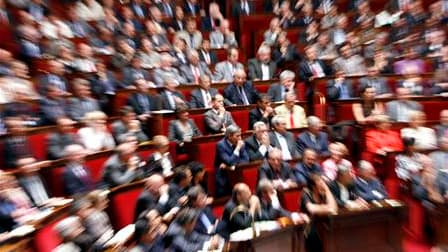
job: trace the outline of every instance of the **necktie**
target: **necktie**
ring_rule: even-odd
[[[192,66],[193,73],[194,77],[194,81],[195,83],[199,83],[200,71],[198,67]]]
[[[313,75],[313,77],[318,77],[318,72],[316,68],[315,63],[310,63],[310,67]]]
[[[243,105],[248,105],[250,104],[247,98],[243,88],[244,87],[240,86],[238,88],[242,102],[243,102]]]
[[[171,8],[168,3],[166,3],[164,4],[165,14],[170,17],[171,17],[173,16]]]
[[[204,58],[207,65],[210,65],[211,63],[211,61],[209,53],[204,52]]]
[[[190,33],[192,34],[188,34],[190,35],[190,47],[193,48],[194,48],[194,34]]]
[[[294,119],[293,111],[290,111],[290,128],[295,128]]]

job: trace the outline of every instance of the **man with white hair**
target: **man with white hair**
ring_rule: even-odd
[[[267,153],[274,148],[270,144],[269,134],[268,133],[269,129],[265,123],[260,121],[254,123],[253,127],[254,131],[254,134],[245,139],[245,147],[247,152],[249,156],[250,161],[258,160],[262,160],[267,157]]]
[[[62,176],[64,191],[66,195],[72,195],[80,193],[84,193],[94,189],[94,182],[91,176],[89,169],[85,165],[85,157],[87,152],[82,145],[76,144],[72,144],[65,147],[63,152],[65,157],[68,161],[64,169]]]
[[[198,52],[197,51],[193,49],[189,49],[187,52],[188,63],[184,65],[183,64],[180,68],[181,73],[183,74],[185,78],[187,83],[192,84],[198,84],[200,80],[199,80],[201,76],[206,75],[211,76],[212,74],[206,63],[200,61]]]
[[[254,104],[259,96],[258,92],[253,85],[252,82],[246,80],[246,72],[242,69],[237,69],[234,74],[234,81],[224,89],[224,93],[223,95],[228,103],[235,105],[247,105]]]
[[[268,153],[267,159],[264,162],[258,169],[258,184],[263,179],[267,179],[272,182],[275,189],[280,190],[296,187],[297,185],[293,171],[288,163],[283,160],[282,155],[282,151],[277,148],[272,148]]]
[[[174,60],[172,56],[170,54],[166,53],[161,53],[160,67],[155,69],[153,73],[153,76],[154,82],[156,86],[161,87],[163,86],[166,79],[172,79],[176,80],[180,83],[186,83],[185,79],[176,68],[172,66]]]
[[[278,106],[273,110],[275,110],[275,114],[279,115],[283,115],[283,116],[288,119],[286,121],[287,125],[286,126],[288,129],[301,128],[307,127],[307,123],[305,111],[301,106],[295,104],[296,102],[296,95],[293,93],[287,93],[285,96],[284,100],[284,104]]]
[[[273,84],[269,87],[268,92],[268,94],[271,98],[272,103],[273,102],[279,102],[284,100],[287,93],[295,93],[295,74],[293,71],[287,70],[283,70],[285,71],[282,71],[279,77],[280,81],[281,82]]]
[[[301,155],[298,151],[296,145],[294,141],[294,137],[293,133],[287,131],[286,125],[287,125],[285,116],[277,115],[273,117],[272,122],[273,131],[269,133],[269,136],[271,145],[280,149],[281,149],[282,153],[283,160],[288,161],[288,160],[297,159],[301,157]]]
[[[227,60],[219,62],[215,66],[213,79],[218,82],[231,82],[233,79],[234,74],[237,69],[241,69],[244,70],[244,66],[243,64],[239,62],[239,53],[238,48],[232,47],[230,47],[227,51]]]
[[[303,154],[305,149],[311,149],[315,151],[320,157],[325,157],[329,156],[328,143],[329,145],[328,138],[328,134],[322,131],[322,125],[321,121],[318,117],[314,116],[307,117],[308,129],[300,134],[297,138],[296,141],[299,153]]]
[[[375,200],[381,200],[389,197],[384,187],[376,176],[376,173],[374,168],[370,162],[364,160],[360,160],[358,166],[358,175],[354,182],[357,193],[361,198],[368,202]]]
[[[249,60],[248,63],[248,75],[249,79],[254,80],[268,80],[273,79],[276,73],[277,67],[275,62],[271,58],[271,49],[269,46],[262,44],[257,52],[257,57]]]

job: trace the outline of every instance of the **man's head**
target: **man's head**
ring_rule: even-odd
[[[188,205],[193,208],[198,209],[202,209],[206,207],[207,203],[207,196],[201,186],[194,186],[190,188],[187,193],[188,199]]]
[[[228,140],[232,145],[236,145],[241,139],[241,130],[238,126],[234,125],[229,125],[231,126],[228,126],[225,133],[226,137]]]
[[[238,48],[232,47],[230,47],[227,51],[227,57],[228,61],[232,63],[233,64],[234,64],[238,63],[239,57],[239,53]]]
[[[217,110],[223,107],[224,107],[224,98],[221,94],[217,94],[211,98],[212,106],[213,109]]]
[[[320,119],[318,117],[314,116],[310,116],[308,117],[307,118],[308,129],[312,134],[316,135],[320,132],[322,128],[322,124]]]
[[[269,180],[265,178],[259,181],[257,188],[257,195],[262,201],[271,202],[271,195],[275,194],[276,192],[276,191],[272,182]]]
[[[87,154],[87,152],[84,148],[84,147],[78,144],[73,144],[66,146],[64,149],[64,157],[70,161],[71,162],[75,162],[79,163],[83,162],[84,159]]]
[[[315,61],[317,58],[317,51],[315,46],[309,46],[305,48],[305,52],[306,58],[310,61]]]
[[[197,51],[193,49],[189,49],[187,54],[188,60],[191,65],[197,66],[199,63],[199,55]]]
[[[280,82],[285,88],[286,92],[290,92],[293,91],[295,83],[295,74],[293,71],[287,70],[283,70],[285,71],[282,71],[279,77],[280,78]]]
[[[281,150],[277,148],[273,148],[273,149],[269,151],[268,155],[268,159],[267,159],[270,166],[274,171],[279,172],[283,161],[282,155],[282,151]]]
[[[232,193],[232,198],[234,202],[238,204],[249,205],[249,201],[251,197],[251,192],[249,186],[243,183],[237,183],[234,187]]]
[[[257,99],[257,107],[262,110],[264,111],[265,109],[271,105],[271,100],[269,96],[264,94],[262,95],[260,95]]]
[[[199,79],[199,85],[202,89],[207,90],[210,88],[211,82],[211,77],[209,75],[205,74],[203,75],[201,75]]]
[[[444,109],[446,110],[442,110],[440,113],[440,121],[442,125],[448,126],[448,109]]]
[[[352,52],[350,44],[346,43],[340,46],[342,47],[339,48],[339,52],[342,57],[347,58],[351,57],[352,56]]]
[[[284,98],[284,103],[285,105],[288,109],[292,110],[295,105],[296,99],[296,95],[293,93],[287,93]]]
[[[265,138],[266,137],[268,136],[268,129],[267,125],[263,122],[261,121],[257,121],[259,122],[254,123],[253,127],[255,136],[258,141],[260,141],[264,135]]]
[[[338,170],[337,171],[336,180],[341,184],[345,186],[348,186],[352,184],[353,182],[353,176],[352,176],[350,167],[347,167],[347,166],[343,164],[339,164],[337,167]]]
[[[80,78],[75,78],[72,82],[73,90],[74,88],[74,93],[80,98],[87,98],[91,96],[90,86],[88,81],[84,79]]]
[[[259,60],[263,63],[268,63],[271,59],[271,49],[270,47],[266,45],[261,45],[257,52],[257,56]]]
[[[244,69],[236,69],[234,73],[234,83],[239,86],[243,85],[246,81],[246,71],[245,73]]]
[[[191,182],[192,178],[191,170],[190,170],[188,166],[179,166],[181,167],[177,167],[174,171],[172,182],[176,184],[182,188],[185,188],[189,186]]]
[[[76,122],[67,117],[60,117],[62,118],[58,118],[56,122],[58,127],[58,131],[62,133],[69,133],[73,132],[74,126]]]
[[[180,226],[184,228],[186,233],[189,234],[193,231],[196,224],[197,218],[199,217],[199,213],[197,210],[190,208],[185,208],[178,212],[175,220]]]
[[[275,131],[281,134],[284,134],[286,131],[286,119],[285,117],[280,115],[277,115],[272,118],[272,124]]]
[[[304,165],[309,166],[310,166],[316,163],[317,161],[317,154],[314,150],[310,149],[305,149],[303,153],[303,161],[302,161]]]
[[[376,173],[374,168],[372,164],[368,161],[364,160],[360,160],[358,164],[358,176],[363,179],[367,181],[369,181],[375,179]]]
[[[160,189],[165,183],[163,176],[159,174],[154,174],[152,175],[146,179],[145,183],[145,187],[149,192],[157,197],[161,196],[160,195]]]
[[[194,17],[190,17],[192,18],[188,18],[186,22],[186,28],[187,32],[192,33],[193,33],[197,30],[197,26],[196,21]]]
[[[168,152],[169,150],[169,140],[166,136],[162,135],[157,135],[153,137],[153,142],[156,149],[158,151],[163,154]]]

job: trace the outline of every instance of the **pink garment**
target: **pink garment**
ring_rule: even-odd
[[[327,158],[322,164],[323,174],[325,178],[329,181],[331,181],[335,179],[337,174],[338,166],[338,164],[343,165],[350,168],[352,175],[353,173],[353,167],[351,162],[345,159],[341,159],[338,163],[333,159],[331,158]]]

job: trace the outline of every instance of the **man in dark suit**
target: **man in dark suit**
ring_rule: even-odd
[[[297,137],[296,142],[299,153],[303,154],[306,149],[311,149],[315,151],[321,159],[329,156],[330,154],[328,148],[328,134],[322,131],[322,125],[321,121],[318,117],[314,116],[310,116],[307,118],[308,126],[308,130],[304,131]]]
[[[139,196],[136,203],[134,215],[134,219],[138,219],[140,215],[146,211],[156,209],[161,216],[166,214],[170,211],[171,207],[169,204],[168,186],[165,182],[163,177],[158,174],[154,174],[147,178],[145,182],[145,188]]]
[[[4,121],[9,135],[5,138],[3,143],[4,147],[3,156],[4,154],[4,164],[5,168],[16,168],[20,160],[25,158],[29,158],[34,156],[31,146],[27,137],[25,133],[26,128],[22,121],[18,118],[8,118]]]
[[[201,62],[205,62],[208,66],[212,65],[216,65],[218,62],[218,58],[215,52],[211,50],[210,45],[210,41],[207,39],[203,39],[201,47],[199,50],[199,58]]]
[[[362,77],[359,81],[360,81],[360,85],[358,89],[358,90],[362,90],[366,87],[370,86],[375,88],[375,93],[377,98],[384,97],[389,97],[393,95],[388,85],[387,80],[386,78],[379,76],[379,72],[376,66],[372,65],[372,66],[368,67],[368,74],[366,77]]]
[[[279,77],[280,81],[279,83],[275,83],[270,86],[268,90],[268,94],[270,97],[272,102],[279,102],[284,101],[286,93],[295,93],[295,73],[289,70],[285,70],[283,71],[282,71]]]
[[[328,186],[334,197],[339,207],[348,208],[348,209],[357,208],[363,208],[367,206],[366,202],[357,194],[355,186],[353,185],[354,181],[350,168],[343,166],[339,166],[337,172],[336,179],[330,182]]]
[[[202,75],[199,79],[199,87],[192,90],[191,95],[190,93],[191,99],[189,105],[190,108],[211,108],[212,102],[211,104],[212,97],[214,97],[218,92],[218,90],[210,87],[211,83],[211,81],[210,76],[206,75]]]
[[[226,130],[230,125],[234,125],[235,123],[232,116],[230,112],[225,110],[224,103],[224,97],[219,93],[212,97],[211,102],[211,109],[207,111],[204,115],[204,121],[205,127],[207,132],[211,134],[217,134],[226,132]]]
[[[135,81],[135,85],[137,89],[136,92],[131,95],[128,99],[127,104],[132,107],[137,115],[137,118],[141,121],[146,121],[150,116],[152,111],[160,110],[161,106],[161,102],[159,98],[154,96],[149,95],[149,91],[147,83],[144,79],[139,79]]]
[[[75,96],[68,99],[68,113],[71,118],[76,121],[81,121],[87,113],[101,110],[97,100],[91,97],[90,85],[86,79],[77,78],[72,81],[72,88],[73,86]]]
[[[149,141],[147,136],[142,129],[133,108],[130,106],[124,106],[120,108],[120,118],[114,121],[111,126],[112,130],[112,134],[115,140],[115,142],[120,143],[124,141],[128,136],[134,136],[140,144],[142,142]]]
[[[269,151],[273,148],[270,144],[270,142],[267,125],[263,121],[259,121],[253,124],[254,134],[245,139],[245,147],[249,157],[250,161],[258,160],[262,160],[266,158]]]
[[[346,79],[345,77],[345,73],[342,71],[337,71],[334,80],[329,80],[327,86],[327,96],[330,101],[343,100],[355,98],[357,96],[354,91],[352,86],[352,82],[351,81]]]
[[[234,17],[247,16],[253,14],[255,11],[255,7],[253,1],[243,0],[237,0],[239,1],[234,1],[232,5],[232,16]]]
[[[216,148],[216,154],[214,163],[216,176],[216,196],[218,197],[225,196],[230,194],[231,188],[229,179],[227,175],[227,170],[233,171],[236,165],[245,163],[249,162],[249,158],[247,153],[244,147],[244,142],[241,138],[241,130],[237,125],[232,125],[227,128],[225,134],[225,138],[218,142]]]
[[[257,107],[249,111],[249,129],[253,129],[255,123],[259,121],[264,122],[267,126],[267,128],[270,128],[272,118],[274,114],[274,110],[271,106],[270,101],[270,97],[267,95],[260,95],[257,99]]]
[[[147,16],[147,5],[146,7],[142,0],[132,0],[130,4],[130,7],[135,16],[136,16],[143,19]]]
[[[282,116],[277,115],[273,117],[272,122],[273,131],[269,133],[270,141],[271,145],[281,150],[283,155],[283,160],[287,161],[294,159],[299,159],[301,156],[297,149],[294,139],[294,135],[286,130],[286,118]]]
[[[292,214],[288,211],[282,208],[278,200],[277,193],[273,183],[269,179],[264,178],[259,181],[257,188],[257,195],[260,201],[261,214],[260,219],[267,221],[277,220],[282,217],[292,218]]]
[[[177,86],[180,84],[175,80],[171,79],[166,79],[165,82],[164,89],[160,95],[162,105],[162,109],[168,110],[172,110],[174,111],[179,106],[183,106],[188,107],[187,101],[186,100],[184,96],[181,92],[177,90]]]
[[[258,172],[258,180],[257,185],[263,179],[267,179],[272,182],[275,189],[280,190],[296,187],[297,185],[295,181],[294,175],[291,168],[288,163],[283,160],[282,155],[282,151],[277,148],[273,148],[268,152],[268,156],[264,163],[259,167]]]
[[[41,119],[43,124],[55,124],[58,118],[64,117],[68,117],[68,114],[66,110],[68,106],[64,97],[64,92],[56,86],[50,84],[46,88],[46,97],[40,100],[40,105]]]
[[[77,194],[85,193],[93,189],[94,189],[95,185],[91,176],[89,169],[85,165],[84,159],[86,155],[86,150],[80,145],[76,144],[72,144],[65,147],[63,152],[64,156],[68,161],[64,168],[62,178],[64,189],[64,193],[71,196]]]
[[[148,81],[149,81],[149,75],[147,71],[148,70],[143,69],[140,57],[134,56],[130,62],[130,66],[126,67],[122,70],[123,78],[123,83],[125,86],[129,86],[133,84],[137,79],[144,79]]]
[[[245,70],[239,69],[234,72],[234,81],[224,89],[224,95],[226,102],[235,105],[248,105],[253,104],[257,101],[258,93],[251,81],[246,81],[246,75]]]
[[[185,30],[186,26],[186,22],[184,12],[181,6],[176,6],[174,10],[175,10],[174,16],[170,25],[171,29],[175,31],[174,32]]]
[[[39,84],[40,88],[39,93],[42,95],[46,95],[46,88],[51,85],[57,86],[61,91],[64,95],[68,95],[71,93],[68,93],[69,88],[68,83],[64,76],[65,74],[65,70],[64,65],[60,62],[54,59],[48,62],[49,66],[48,73],[43,76],[39,79]]]
[[[187,53],[188,63],[180,67],[181,72],[185,78],[188,84],[195,84],[199,83],[199,78],[203,75],[207,75],[211,76],[212,74],[210,70],[205,62],[200,61],[198,52],[195,50],[190,48]]]
[[[194,186],[189,189],[187,193],[188,201],[188,206],[198,211],[199,215],[198,220],[194,229],[197,232],[201,234],[212,235],[218,233],[220,228],[222,225],[218,224],[218,220],[215,216],[212,210],[208,205],[210,202],[210,198],[207,197],[201,186]]]
[[[271,58],[271,51],[270,47],[266,45],[261,45],[257,52],[257,57],[249,60],[248,63],[248,76],[250,80],[269,80],[274,78],[277,70],[277,66],[275,62]]]
[[[171,0],[162,0],[157,3],[156,4],[156,5],[160,10],[163,14],[164,16],[169,17],[174,17],[175,15],[175,8]]]
[[[114,73],[106,68],[105,64],[99,60],[96,64],[97,72],[89,79],[91,88],[93,94],[97,99],[101,107],[102,111],[110,112],[111,110],[109,106],[110,99],[111,101],[115,95],[116,90],[122,85],[115,77]]]
[[[386,190],[382,184],[379,180],[375,175],[375,170],[371,163],[364,160],[360,160],[358,167],[358,175],[354,182],[356,190],[359,196],[363,199],[368,202],[375,200],[382,200],[389,197]]]
[[[184,11],[186,15],[197,16],[200,14],[200,10],[201,10],[199,3],[198,4],[197,0],[186,0],[185,3],[184,7]]]
[[[57,119],[57,131],[52,132],[48,137],[47,142],[47,158],[50,160],[54,160],[59,159],[64,157],[64,153],[60,150],[64,150],[67,146],[79,143],[79,138],[73,131],[75,122],[69,118],[63,117]]]
[[[294,168],[293,173],[295,177],[295,182],[299,185],[301,185],[306,186],[310,180],[310,176],[313,174],[322,174],[322,169],[319,164],[317,155],[315,151],[311,149],[305,149],[303,153],[303,157],[302,162],[297,163],[296,167]]]

